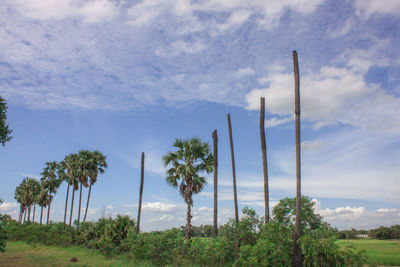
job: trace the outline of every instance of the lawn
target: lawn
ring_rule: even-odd
[[[358,240],[340,240],[336,242],[341,246],[346,246],[352,244],[356,247],[360,249],[364,249],[368,257],[368,264],[373,265],[400,266],[400,240],[381,240],[363,239]]]
[[[134,264],[122,258],[114,257],[111,259],[106,257],[95,250],[86,249],[77,247],[64,248],[52,246],[47,246],[36,244],[30,244],[20,241],[15,242],[9,241],[6,246],[6,253],[0,253],[0,266],[77,266],[153,266],[149,264],[138,263]],[[71,258],[77,257],[77,262],[71,262]]]

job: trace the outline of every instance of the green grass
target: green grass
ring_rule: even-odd
[[[358,240],[341,240],[337,241],[337,244],[343,247],[351,244],[360,249],[364,249],[368,257],[368,264],[373,265],[400,266],[400,240],[383,240],[363,239]]]
[[[108,258],[97,251],[78,247],[72,247],[64,248],[52,246],[47,246],[35,244],[30,244],[20,241],[12,242],[14,241],[8,241],[6,245],[6,253],[0,253],[0,266],[78,266],[152,266],[154,265],[143,263],[135,263],[128,261],[128,259],[121,256],[116,256],[112,258]],[[70,261],[72,257],[77,257],[77,262],[72,262]]]

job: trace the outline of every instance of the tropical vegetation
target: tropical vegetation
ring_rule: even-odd
[[[7,108],[7,104],[4,98],[0,96],[0,144],[1,142],[2,146],[5,146],[5,143],[11,140],[13,138],[9,135],[13,132],[9,129],[9,126],[6,121],[7,121],[7,113],[6,115]]]

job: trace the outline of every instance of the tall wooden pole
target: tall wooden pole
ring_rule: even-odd
[[[238,210],[237,196],[236,181],[235,163],[234,156],[234,151],[232,133],[230,114],[228,112],[227,116],[228,124],[229,136],[231,152],[232,169],[233,181],[234,200],[235,212],[235,220],[236,226],[237,228],[239,223]],[[235,246],[236,256],[237,260],[239,257],[239,240],[236,240]]]
[[[300,145],[301,145],[300,140],[300,82],[298,62],[297,52],[293,51],[294,76],[295,82],[295,124],[296,146],[296,219],[295,223],[294,244],[294,251],[292,263],[292,267],[297,267],[302,266],[302,258],[301,249],[298,243],[298,240],[301,236],[301,168]]]
[[[141,159],[141,179],[140,184],[139,199],[138,214],[137,218],[136,233],[138,234],[140,231],[140,221],[141,215],[142,197],[143,192],[144,174],[144,168],[145,154],[146,153],[142,152]]]
[[[268,170],[267,163],[266,148],[265,127],[264,123],[265,121],[265,98],[261,96],[260,101],[260,136],[261,140],[262,158],[263,164],[264,184],[264,188],[265,210],[265,223],[269,223],[269,197],[268,176]]]
[[[218,210],[217,205],[217,199],[218,179],[218,143],[217,130],[214,130],[213,134],[212,135],[213,141],[213,145],[214,165],[214,206],[213,225],[213,235],[216,236],[218,235],[217,213]]]

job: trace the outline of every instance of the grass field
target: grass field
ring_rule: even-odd
[[[368,257],[368,264],[373,265],[399,266],[400,266],[400,240],[376,240],[362,239],[360,240],[340,240],[336,242],[341,246],[344,246],[352,244],[356,247],[360,249],[364,249]]]
[[[0,266],[69,266],[151,266],[153,265],[141,263],[133,264],[121,258],[115,258],[109,259],[102,255],[97,251],[77,247],[63,248],[24,243],[24,242],[19,241],[17,242],[7,242],[5,253],[0,254]],[[72,257],[77,257],[77,262],[72,262],[70,261]]]

